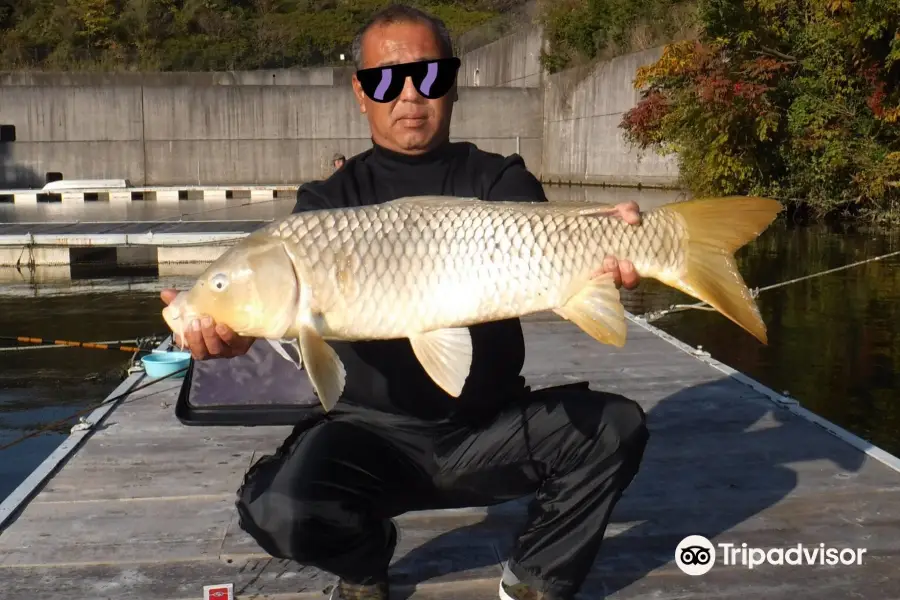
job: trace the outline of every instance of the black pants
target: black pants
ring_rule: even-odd
[[[520,580],[530,583],[554,597],[573,598],[587,576],[601,544],[612,509],[637,472],[648,437],[644,413],[636,403],[621,396],[591,391],[584,384],[534,391],[484,427],[476,428],[445,423],[429,423],[341,403],[332,412],[310,425],[299,425],[277,452],[254,463],[237,495],[240,524],[268,554],[325,570],[351,582],[365,583],[386,575],[393,551],[385,520],[411,510],[492,505],[536,493],[526,529],[520,534],[507,566]]]

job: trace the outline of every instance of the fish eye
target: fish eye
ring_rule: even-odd
[[[213,288],[218,291],[224,290],[227,286],[229,282],[227,276],[223,273],[219,273],[210,278],[210,283]]]

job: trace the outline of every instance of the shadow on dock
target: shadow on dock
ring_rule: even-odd
[[[824,460],[833,463],[831,475],[823,473],[820,483],[827,487],[835,465],[845,472],[855,472],[865,463],[865,454],[776,405],[767,401],[743,401],[734,397],[737,382],[727,377],[687,388],[665,398],[646,413],[651,434],[642,467],[614,511],[607,536],[583,593],[592,599],[610,595],[645,578],[652,571],[674,561],[675,546],[687,535],[703,535],[712,541],[787,498],[798,487],[798,472],[787,463],[807,463]],[[404,588],[392,593],[392,598],[409,599],[415,585],[433,577],[450,575],[446,570],[435,572],[422,571],[422,565],[453,564],[455,572],[481,569],[506,559],[522,521],[525,505],[521,502],[490,507],[484,520],[476,524],[459,528],[434,538],[407,553],[392,565],[392,578]],[[464,556],[447,557],[448,548],[465,548],[465,539],[504,539],[508,545],[498,548],[494,562],[483,553],[471,552]],[[693,411],[699,398],[734,400],[720,404],[731,412],[708,421],[709,428],[698,428],[709,415],[709,409]],[[736,533],[730,541],[739,545],[750,540],[751,534]],[[799,541],[790,532],[778,543],[795,544]],[[757,426],[769,414],[776,420],[766,426]],[[804,533],[801,523],[796,532]],[[796,427],[800,420],[806,427]]]
[[[573,327],[543,321],[526,325],[532,352],[523,372],[535,388],[589,380],[593,389],[619,393],[638,400],[646,413],[651,434],[641,469],[614,510],[606,539],[580,597],[630,599],[768,598],[778,600],[896,596],[900,493],[897,471],[811,421],[646,330],[635,328],[629,349],[615,352],[579,338]],[[206,583],[232,582],[237,599],[319,600],[336,579],[330,574],[269,556],[239,527],[234,503],[236,491],[247,468],[282,441],[291,427],[183,427],[172,410],[181,383],[161,382],[122,402],[90,439],[40,491],[22,514],[0,536],[0,572],[8,600],[36,600],[36,588],[64,589],[69,597],[94,597],[100,585],[136,600],[166,600],[195,597]],[[525,517],[526,504],[517,500],[483,510],[429,511],[400,515],[401,539],[390,569],[393,600],[496,600],[499,575]],[[675,548],[688,535],[703,535],[714,542],[761,548],[866,548],[863,565],[834,568],[820,563],[756,568],[717,566],[705,577],[688,577],[675,566]]]

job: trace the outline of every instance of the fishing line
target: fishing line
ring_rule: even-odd
[[[900,251],[894,251],[886,254],[863,260],[815,273],[795,278],[771,285],[760,288],[754,288],[750,290],[752,298],[756,298],[761,292],[782,287],[798,282],[815,278],[843,270],[892,257],[893,256],[900,255]],[[671,305],[667,308],[655,311],[651,311],[637,316],[647,322],[652,322],[670,314],[689,309],[697,309],[701,310],[714,311],[715,309],[704,302],[700,302],[692,304],[677,304]]]
[[[209,213],[222,210],[236,209],[248,206],[257,206],[265,204],[270,204],[285,200],[285,198],[273,198],[266,200],[251,200],[235,205],[205,209],[191,212],[180,213],[177,216],[180,222],[184,218],[182,217]],[[159,219],[161,221],[169,219],[174,219],[176,215]]]
[[[159,382],[179,374],[186,372],[189,367],[185,367],[172,373],[157,378],[138,386],[132,387],[125,391],[115,396],[110,397],[96,405],[78,411],[65,418],[47,424],[0,447],[1,452],[26,440],[61,426],[66,425],[71,419],[94,411],[106,405],[122,399],[131,394],[142,389],[152,386]]]

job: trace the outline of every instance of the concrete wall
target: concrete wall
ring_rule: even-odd
[[[546,181],[559,181],[577,183],[600,183],[624,185],[675,185],[679,173],[672,157],[663,158],[651,152],[641,155],[626,142],[619,127],[623,114],[637,103],[641,95],[632,85],[638,67],[657,61],[663,48],[657,48],[622,56],[588,68],[578,68],[546,76],[544,80],[543,110],[542,179]]]
[[[219,85],[306,85],[331,86],[348,82],[353,70],[351,67],[320,67],[316,68],[279,69],[251,71],[204,72],[122,72],[108,73],[76,72],[0,72],[0,87],[13,86],[107,86],[128,85],[132,86],[149,85],[189,85],[196,86]]]
[[[142,182],[144,177],[143,166],[141,88],[130,86],[102,87],[49,87],[36,88],[12,86],[0,89],[0,125],[15,125],[16,142],[0,144],[0,188],[34,188],[43,186],[47,172],[61,172],[67,178],[112,178],[133,177],[133,182]]]
[[[0,188],[42,187],[47,172],[61,172],[65,178],[128,178],[133,185],[293,184],[328,175],[331,155],[337,151],[349,156],[370,147],[368,128],[353,99],[348,82],[352,68],[327,68],[221,74],[173,73],[151,74],[0,74],[0,125],[16,125],[17,142],[0,144]],[[545,182],[674,185],[678,176],[674,160],[647,152],[642,156],[626,143],[619,125],[623,116],[640,98],[632,83],[637,69],[658,59],[662,48],[629,54],[589,68],[574,69],[549,76],[540,72],[539,59],[542,40],[540,28],[531,28],[465,54],[460,75],[460,102],[456,105],[451,137],[472,141],[486,150],[507,154],[519,151],[532,171]],[[294,75],[304,80],[294,85],[281,85]]]
[[[67,179],[127,179],[134,185],[169,185],[294,184],[328,175],[332,153],[340,151],[349,157],[371,146],[369,131],[348,86],[118,86],[0,87],[0,124],[16,126],[16,142],[0,144],[0,189],[43,187],[47,172],[59,172]],[[541,157],[541,91],[534,89],[494,88],[463,88],[456,106],[451,137],[470,140],[487,150],[508,154],[519,149],[530,166],[539,172]]]
[[[531,27],[466,53],[461,57],[462,63],[458,80],[461,86],[539,87],[541,83],[542,71],[540,64],[540,55],[543,44],[543,35],[540,27]]]

